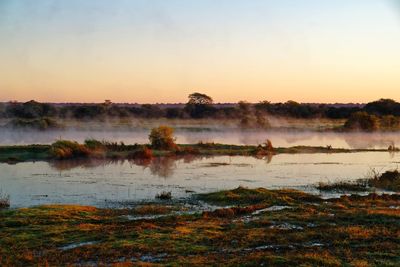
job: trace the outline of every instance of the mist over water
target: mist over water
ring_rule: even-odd
[[[336,148],[361,149],[385,149],[394,144],[399,147],[400,141],[400,134],[396,133],[362,133],[358,132],[354,133],[318,132],[307,131],[303,132],[289,131],[262,131],[254,130],[244,131],[236,129],[215,129],[203,130],[193,129],[189,130],[177,129],[175,133],[177,143],[184,144],[192,144],[200,142],[210,142],[241,145],[255,145],[263,143],[269,138],[275,147],[286,147],[302,145],[307,146],[325,146],[330,145]],[[4,130],[0,130],[0,145],[50,144],[57,140],[62,139],[73,140],[81,142],[89,138],[118,142],[122,141],[126,144],[143,143],[148,143],[149,129],[103,131],[97,130],[79,130],[45,131],[41,132],[25,130],[24,131]]]
[[[372,168],[379,172],[397,168],[400,164],[400,154],[385,152],[362,152],[364,153],[302,154],[281,154],[262,159],[250,157],[231,157],[227,156],[207,157],[186,156],[182,157],[161,157],[150,160],[73,160],[42,162],[25,162],[14,165],[0,163],[0,189],[10,195],[12,207],[20,207],[53,203],[72,203],[104,207],[110,205],[118,205],[122,201],[144,201],[153,200],[156,194],[165,191],[172,192],[174,199],[191,197],[191,192],[202,193],[234,188],[240,186],[273,188],[293,188],[313,193],[319,193],[314,187],[317,183],[364,178]],[[176,127],[175,135],[178,143],[184,144],[188,143],[209,142],[243,145],[255,145],[263,143],[269,138],[275,147],[310,146],[331,146],[337,148],[360,149],[386,149],[391,145],[400,146],[400,137],[399,133],[363,133],[357,132],[349,133],[283,130],[241,130],[234,127]],[[0,129],[0,145],[50,144],[59,139],[73,140],[81,142],[89,138],[118,142],[122,141],[126,144],[148,143],[149,128],[144,126],[131,129],[95,130],[91,129],[57,130],[41,131]]]

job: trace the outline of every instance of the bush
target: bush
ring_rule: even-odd
[[[165,126],[161,126],[157,128],[153,128],[149,136],[150,143],[153,148],[156,149],[169,150],[176,149],[177,147],[175,143],[175,139],[173,136],[174,131],[173,128]]]
[[[63,140],[59,140],[52,144],[51,149],[52,155],[58,159],[67,159],[81,157],[87,157],[90,153],[90,149],[85,146],[73,141]]]
[[[6,208],[10,207],[10,199],[9,195],[5,194],[0,190],[0,209]]]
[[[383,116],[380,121],[380,125],[381,129],[390,131],[394,130],[398,130],[400,127],[400,118],[392,115],[385,115],[387,116]]]
[[[368,114],[369,113],[363,112],[357,112],[352,114],[343,127],[347,130],[358,130],[371,131],[375,131],[379,129],[379,120],[377,116]]]
[[[368,180],[370,186],[381,189],[393,191],[398,192],[400,191],[400,173],[397,169],[393,171],[387,171],[380,175],[375,174],[373,178]]]
[[[169,200],[173,197],[172,196],[171,192],[166,192],[164,191],[156,195],[156,198],[162,200]]]
[[[142,148],[129,154],[128,157],[130,159],[151,159],[153,158],[153,154],[152,150],[148,148],[145,146],[142,147]]]
[[[96,140],[97,139],[86,139],[84,142],[84,143],[87,148],[94,149],[103,149],[105,147],[104,142]]]

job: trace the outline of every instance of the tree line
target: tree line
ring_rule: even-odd
[[[382,99],[362,105],[350,105],[304,104],[293,101],[289,101],[282,103],[272,103],[268,101],[262,101],[255,104],[242,101],[233,105],[219,105],[214,103],[212,97],[201,93],[193,93],[188,96],[188,102],[184,105],[173,105],[165,107],[155,104],[132,105],[114,104],[109,101],[98,104],[71,104],[65,105],[44,103],[40,103],[32,100],[26,103],[12,102],[0,104],[0,118],[34,119],[51,118],[71,118],[79,120],[90,120],[108,117],[125,118],[123,117],[152,118],[185,119],[200,119],[204,118],[217,119],[239,119],[242,127],[268,127],[269,123],[267,119],[269,115],[305,119],[319,118],[338,119],[348,119],[347,128],[359,127],[374,128],[383,126],[389,128],[398,126],[400,113],[400,103],[390,99]]]

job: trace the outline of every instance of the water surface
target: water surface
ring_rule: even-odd
[[[365,149],[385,149],[394,144],[400,146],[400,134],[396,133],[345,133],[323,132],[267,131],[242,131],[235,129],[223,129],[217,130],[211,130],[207,131],[196,129],[188,130],[176,129],[177,143],[186,144],[193,144],[201,141],[206,142],[212,142],[228,144],[247,145],[255,145],[263,143],[269,138],[276,147],[287,147],[300,145],[311,146],[325,146],[330,145],[336,148]],[[118,142],[122,141],[127,144],[142,143],[148,143],[148,134],[151,129],[139,129],[132,131],[115,130],[113,131],[88,131],[80,130],[35,132],[25,131],[4,131],[0,132],[0,145],[49,144],[59,139],[75,140],[81,142],[88,138]]]
[[[365,177],[373,169],[380,172],[396,168],[400,165],[400,155],[387,152],[365,152],[361,153],[323,154],[282,154],[269,158],[260,159],[238,156],[233,157],[225,156],[212,157],[156,158],[151,161],[110,161],[94,160],[72,161],[36,162],[27,162],[11,165],[4,163],[0,164],[0,189],[11,196],[11,205],[16,208],[41,204],[58,203],[73,203],[85,205],[106,206],[111,202],[120,201],[133,201],[154,200],[155,195],[162,191],[171,191],[174,198],[182,198],[189,197],[193,192],[200,193],[235,188],[239,186],[272,188],[294,188],[314,193],[319,193],[311,186],[321,182],[330,182],[338,180],[351,180]]]

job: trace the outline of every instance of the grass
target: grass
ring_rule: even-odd
[[[371,177],[365,179],[361,179],[354,181],[341,181],[333,183],[321,183],[317,185],[317,189],[324,191],[331,191],[342,192],[351,191],[369,191],[374,189],[378,189],[396,192],[400,192],[400,172],[397,170],[393,170],[391,171],[387,171],[381,174],[375,173],[373,170]]]
[[[171,213],[172,208],[167,206],[156,204],[144,204],[146,205],[141,205],[137,207],[134,209],[134,213],[140,215],[151,215],[168,214],[170,211]]]
[[[2,146],[0,146],[0,162],[7,162],[12,163],[22,161],[51,160],[57,159],[58,160],[88,158],[128,159],[146,159],[150,160],[155,157],[191,155],[196,156],[217,156],[221,155],[230,156],[251,156],[259,158],[270,158],[274,155],[278,154],[315,153],[344,153],[359,152],[382,151],[388,150],[361,149],[337,149],[329,147],[321,147],[299,146],[284,148],[274,148],[263,145],[258,146],[244,145],[233,145],[210,143],[201,143],[189,145],[177,145],[174,150],[165,150],[149,149],[148,145],[139,145],[141,144],[127,145],[120,143],[94,140],[89,138],[84,144],[80,144],[74,141],[64,140],[59,140],[51,145]]]
[[[127,215],[133,216],[147,214],[168,214],[170,207],[159,204],[144,205],[133,209],[100,209],[92,207],[61,205],[52,205],[0,211],[0,266],[27,266],[110,265],[121,266],[144,265],[163,265],[180,266],[184,265],[209,266],[230,265],[256,266],[260,265],[275,266],[398,266],[400,262],[400,243],[398,238],[400,232],[400,206],[400,195],[388,195],[348,196],[331,200],[322,200],[317,197],[291,190],[275,190],[238,188],[232,190],[203,195],[203,200],[234,205],[230,208],[222,208],[216,211],[205,213],[174,215],[147,219],[131,220]],[[264,210],[264,208],[283,203],[289,208],[279,210]],[[231,195],[237,195],[238,203],[232,200]]]
[[[198,194],[197,198],[203,201],[217,205],[222,206],[241,205],[245,205],[258,204],[262,203],[270,205],[286,205],[298,200],[305,201],[319,201],[319,198],[312,195],[307,194],[300,191],[287,189],[283,190],[270,190],[263,188],[251,189],[244,187],[239,187],[233,190],[221,191],[213,193],[203,194]]]
[[[4,193],[0,190],[0,209],[2,209],[10,207],[10,197],[9,195]]]
[[[154,197],[157,199],[164,200],[168,200],[172,199],[172,195],[171,192],[170,192],[162,191],[164,192],[159,193]]]
[[[376,188],[387,190],[391,191],[400,192],[400,173],[397,169],[392,171],[387,171],[380,175],[376,175],[372,178],[368,180],[369,185]]]
[[[51,149],[51,153],[54,158],[59,159],[68,159],[84,157],[88,157],[91,153],[91,149],[85,145],[80,144],[76,142],[67,140],[59,140],[52,144]]]
[[[52,158],[50,152],[51,146],[49,145],[28,145],[24,146],[0,146],[0,162],[6,162],[13,163],[21,161],[47,160]]]
[[[362,179],[363,180],[349,181],[341,181],[333,183],[319,183],[316,188],[322,191],[346,192],[363,192],[367,190],[368,184],[366,180]]]

